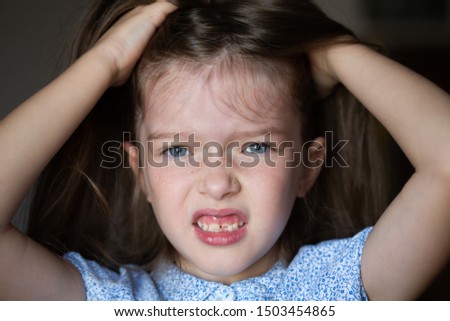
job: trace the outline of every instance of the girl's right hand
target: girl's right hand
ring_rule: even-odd
[[[100,55],[101,59],[106,61],[111,71],[111,86],[117,86],[123,84],[128,78],[133,68],[143,52],[150,39],[155,32],[156,28],[160,26],[169,14],[178,8],[165,0],[159,0],[149,5],[136,7],[118,20],[99,40],[92,50]]]
[[[121,84],[125,82],[156,29],[176,7],[165,1],[158,1],[152,4],[135,8],[119,19],[86,54],[82,56],[53,81],[23,103],[0,122],[0,150],[7,151],[0,154],[0,228],[0,300],[56,300],[79,300],[86,297],[85,289],[79,272],[71,265],[13,227],[11,220],[32,185],[48,163],[92,109],[108,87]]]

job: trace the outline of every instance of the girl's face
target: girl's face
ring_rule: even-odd
[[[236,74],[226,73],[219,76],[205,66],[193,72],[173,71],[157,84],[147,102],[146,111],[141,122],[139,132],[140,141],[145,145],[145,165],[137,170],[138,158],[136,149],[129,149],[130,159],[147,199],[151,203],[162,231],[177,251],[182,270],[205,279],[226,283],[230,283],[261,274],[268,270],[278,257],[277,242],[286,225],[296,197],[304,195],[316,170],[293,165],[294,152],[301,152],[299,116],[294,112],[290,102],[280,92],[266,75]]]

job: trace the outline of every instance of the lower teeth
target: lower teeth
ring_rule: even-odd
[[[237,223],[230,225],[222,225],[222,226],[215,224],[208,225],[206,224],[199,223],[196,224],[204,231],[207,232],[212,232],[216,233],[221,232],[233,232],[238,230],[238,229],[244,225],[243,223]]]

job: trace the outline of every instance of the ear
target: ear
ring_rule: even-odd
[[[149,193],[145,180],[144,174],[142,173],[142,169],[140,166],[139,148],[131,143],[129,142],[124,142],[123,145],[125,151],[127,152],[129,163],[135,177],[136,181],[139,185],[141,190],[144,194],[148,201],[149,197]]]
[[[326,152],[325,145],[325,139],[322,137],[318,137],[312,141],[305,143],[302,150],[302,155],[301,171],[298,189],[297,192],[297,197],[303,198],[312,187],[316,181],[320,173],[322,168],[325,161],[325,156]]]

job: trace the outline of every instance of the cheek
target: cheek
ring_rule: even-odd
[[[274,191],[278,191],[279,193],[287,196],[293,193],[293,189],[296,185],[299,180],[302,171],[300,166],[294,167],[296,168],[291,168],[285,159],[279,159],[270,166],[264,165],[257,169],[253,176],[258,179],[258,185],[265,186]]]
[[[254,204],[258,204],[267,210],[262,213],[271,213],[278,212],[277,216],[289,217],[293,203],[296,197],[296,192],[298,169],[292,169],[284,167],[267,167],[260,170],[256,170],[251,173],[247,173],[249,187],[251,186],[249,193]]]
[[[192,186],[192,177],[187,169],[180,168],[176,168],[169,166],[159,168],[149,167],[145,170],[146,183],[153,206],[167,206],[173,204],[178,204],[186,195]]]
[[[258,179],[251,180],[252,187],[249,195],[251,195],[251,208],[252,216],[251,224],[255,242],[262,245],[268,251],[277,241],[284,230],[291,214],[296,195],[293,189],[292,171],[286,169],[282,171],[274,169],[265,173],[264,175],[260,174]]]
[[[189,191],[189,182],[179,169],[174,169],[169,167],[159,168],[152,168],[150,167],[145,169],[147,183],[149,194],[148,200],[151,204],[155,215],[160,226],[166,235],[176,235],[181,232],[179,229],[180,224],[173,224],[175,222],[183,221],[185,213],[179,209],[186,207],[187,194]]]

